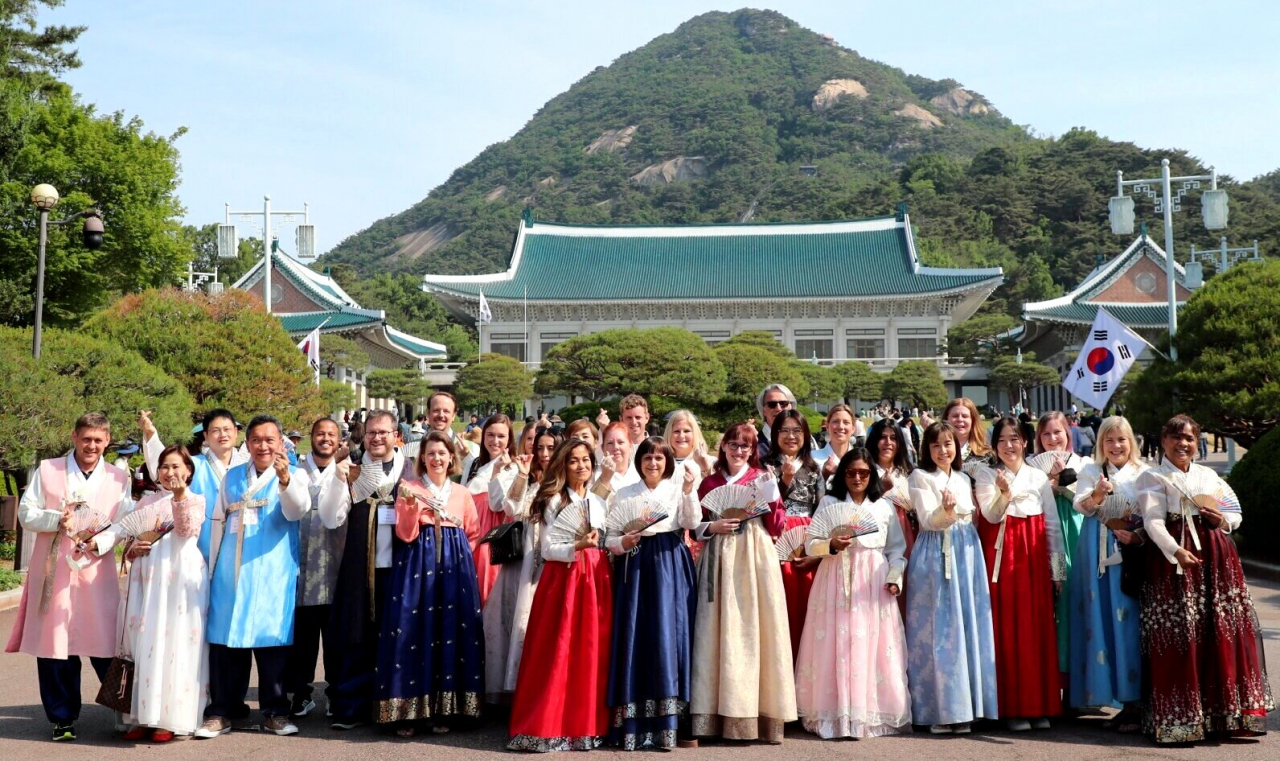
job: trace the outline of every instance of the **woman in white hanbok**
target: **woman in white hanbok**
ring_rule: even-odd
[[[106,554],[119,542],[126,541],[125,558],[132,561],[119,619],[122,655],[132,658],[136,669],[131,712],[121,719],[129,728],[123,739],[140,740],[150,728],[154,742],[167,742],[174,734],[189,735],[200,726],[207,701],[207,646],[205,642],[206,612],[209,589],[209,572],[197,542],[206,513],[203,497],[189,490],[195,467],[185,447],[172,444],[160,454],[158,480],[163,490],[145,496],[131,512],[96,538],[98,554]]]

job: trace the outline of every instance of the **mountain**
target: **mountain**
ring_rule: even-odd
[[[1168,156],[1179,174],[1204,171],[1199,162],[1182,151],[1149,151],[1078,128],[1058,138],[1040,138],[1007,119],[984,97],[952,80],[929,80],[871,60],[772,11],[745,10],[702,14],[581,79],[541,108],[512,139],[488,147],[415,206],[346,239],[323,258],[321,266],[347,265],[363,276],[376,272],[460,274],[503,269],[523,207],[543,220],[609,224],[808,220],[884,215],[906,200],[921,237],[922,255],[929,264],[1005,267],[1010,280],[990,305],[1016,314],[1021,301],[1049,297],[1087,274],[1097,257],[1115,253],[1129,243],[1112,237],[1106,224],[1106,206],[1117,168],[1132,176],[1158,176],[1160,158]],[[1274,174],[1232,190],[1232,235],[1280,236],[1280,197]],[[1217,245],[1193,214],[1181,214],[1177,223],[1180,244]],[[1156,218],[1139,202],[1139,214],[1156,224]]]

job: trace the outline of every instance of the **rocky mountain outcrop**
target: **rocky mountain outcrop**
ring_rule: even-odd
[[[447,224],[443,222],[439,222],[426,229],[413,232],[399,237],[395,239],[396,247],[394,259],[416,259],[444,245],[456,237],[456,233],[452,232]]]
[[[943,122],[935,115],[927,110],[915,104],[909,103],[893,113],[898,116],[914,120],[924,129],[930,129],[943,126]]]
[[[613,153],[623,150],[631,143],[638,128],[636,124],[619,129],[607,130],[585,148],[585,152],[590,155],[602,151],[608,153]]]
[[[987,105],[972,93],[960,87],[956,87],[929,100],[932,105],[953,114],[962,116],[967,115],[979,115],[989,113],[990,109]]]
[[[708,163],[705,157],[697,156],[690,157],[678,156],[671,159],[648,166],[639,172],[631,176],[631,180],[641,185],[648,186],[660,185],[697,179],[707,176],[708,170]]]
[[[821,113],[835,105],[838,101],[847,96],[863,99],[868,98],[868,91],[862,83],[855,79],[832,79],[823,83],[814,96],[811,103],[811,108],[816,112]]]

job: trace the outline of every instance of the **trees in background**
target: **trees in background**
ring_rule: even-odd
[[[550,349],[542,360],[535,388],[540,394],[559,393],[595,400],[632,393],[681,399],[700,404],[712,404],[724,395],[726,372],[718,358],[699,336],[679,328],[615,329],[572,338]]]
[[[495,409],[510,410],[519,409],[525,400],[532,396],[534,376],[516,359],[496,354],[485,354],[476,362],[471,363],[458,371],[455,383],[455,392],[461,408],[487,411]]]
[[[900,363],[884,378],[882,394],[883,398],[900,401],[925,409],[941,410],[946,404],[949,398],[939,368],[935,363],[926,361],[909,361]]]

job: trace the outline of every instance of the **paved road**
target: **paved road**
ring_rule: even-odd
[[[99,685],[86,664],[84,682],[85,710],[78,728],[80,739],[73,744],[54,744],[47,740],[48,726],[40,705],[33,658],[3,653],[0,664],[0,761],[42,758],[107,760],[148,758],[156,761],[205,758],[278,759],[339,759],[420,758],[447,761],[505,757],[505,726],[493,717],[479,730],[403,740],[369,727],[341,733],[329,730],[319,715],[300,720],[301,734],[286,739],[254,732],[236,732],[210,741],[178,740],[165,747],[126,743],[114,737],[112,714],[91,702]],[[1280,758],[1280,711],[1269,718],[1269,737],[1184,748],[1157,748],[1141,737],[1123,736],[1099,728],[1100,716],[1060,722],[1050,731],[1016,735],[999,730],[981,731],[967,737],[932,737],[927,734],[859,741],[823,742],[795,727],[789,729],[783,748],[753,745],[704,745],[698,750],[676,750],[677,757],[693,761],[708,759],[743,761],[862,758],[887,759],[918,759],[931,756],[988,761],[1007,759],[1229,759],[1236,761]],[[1256,581],[1251,588],[1265,632],[1267,658],[1274,666],[1270,679],[1273,691],[1280,696],[1280,583]],[[12,610],[0,614],[0,636],[7,638],[16,614]],[[622,756],[615,751],[598,751],[592,757]]]

